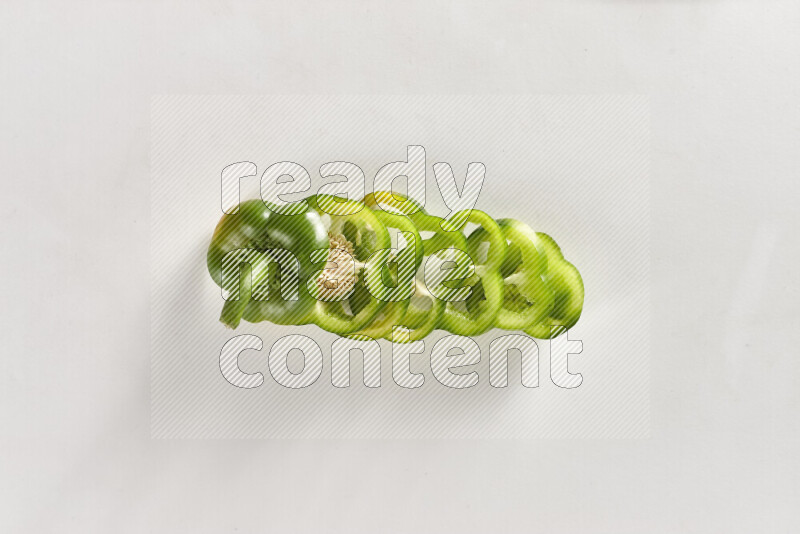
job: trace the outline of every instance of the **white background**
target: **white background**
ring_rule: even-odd
[[[4,2],[0,7],[0,160],[3,165],[1,359],[0,392],[0,531],[7,532],[460,532],[792,532],[798,530],[798,375],[796,207],[800,7],[797,2],[609,1],[588,2],[217,3]],[[401,93],[630,93],[650,95],[652,115],[651,438],[647,440],[413,441],[151,441],[149,425],[149,103],[155,93]]]

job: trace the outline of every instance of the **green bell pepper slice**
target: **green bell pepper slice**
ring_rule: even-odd
[[[528,225],[513,219],[502,219],[497,221],[508,243],[506,258],[500,268],[500,272],[503,279],[504,291],[503,303],[497,315],[496,326],[503,329],[520,330],[539,322],[554,308],[554,293],[547,279],[548,259],[541,239]]]
[[[371,274],[367,268],[367,263],[371,256],[378,251],[390,248],[391,242],[388,232],[378,217],[361,203],[354,200],[345,200],[329,195],[316,195],[306,199],[312,209],[316,211],[327,224],[329,241],[325,248],[331,250],[338,248],[345,250],[355,263],[355,279],[347,280],[346,293],[342,293],[338,299],[329,301],[317,300],[311,320],[323,329],[341,335],[348,335],[366,327],[385,305],[387,302],[371,295],[365,284],[365,278]],[[321,209],[319,205],[328,206],[334,203],[351,208],[340,210],[347,215],[333,215]],[[316,257],[315,264],[324,267],[328,259],[324,254]],[[313,276],[308,285],[313,286],[316,281]]]
[[[400,284],[414,284],[408,298],[398,300],[390,299],[370,324],[353,334],[354,339],[364,339],[368,337],[374,339],[391,337],[393,326],[401,323],[417,288],[414,276],[423,259],[423,246],[421,237],[415,225],[405,216],[390,213],[380,210],[374,210],[373,213],[388,231],[396,230],[412,237],[413,244],[409,243],[392,265],[397,266],[409,266],[401,273],[397,268],[393,271],[386,265],[381,270],[382,283],[387,287],[394,287],[400,290]]]
[[[464,303],[448,303],[440,323],[441,327],[457,335],[478,335],[492,328],[503,302],[503,282],[499,270],[505,258],[507,245],[504,232],[496,222],[484,212],[472,209],[469,214],[455,214],[460,220],[479,225],[466,240],[466,250],[475,265],[475,275],[465,280],[464,284],[472,286],[472,291]],[[488,247],[483,249],[484,243]]]
[[[545,277],[554,291],[554,305],[552,309],[543,320],[524,329],[525,333],[539,339],[549,339],[559,336],[577,323],[581,315],[584,301],[584,286],[582,278],[577,268],[565,259],[559,246],[549,235],[542,233],[537,233],[548,260],[548,270]]]

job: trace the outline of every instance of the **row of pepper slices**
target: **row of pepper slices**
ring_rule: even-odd
[[[577,323],[583,308],[584,286],[579,271],[565,259],[557,243],[547,234],[534,232],[529,226],[515,219],[495,220],[480,210],[465,211],[447,220],[427,213],[416,201],[377,191],[360,202],[321,194],[286,206],[271,206],[259,199],[246,201],[222,217],[215,230],[207,255],[208,270],[226,298],[220,321],[235,329],[242,319],[254,323],[265,321],[283,325],[314,324],[338,335],[406,342],[421,339],[437,328],[468,337],[496,328],[523,331],[534,338],[547,339],[560,335]],[[403,237],[403,246],[391,247],[391,231]],[[462,230],[470,223],[476,227],[466,236]]]

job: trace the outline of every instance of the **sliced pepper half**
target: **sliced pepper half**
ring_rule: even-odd
[[[207,266],[212,279],[222,287],[223,283],[223,268],[240,270],[239,298],[227,300],[220,320],[232,329],[238,325],[241,318],[251,322],[269,321],[279,324],[299,324],[306,321],[314,305],[314,301],[301,285],[297,300],[284,299],[279,287],[286,277],[281,275],[281,271],[291,268],[292,264],[282,261],[288,251],[296,257],[300,272],[290,273],[300,278],[311,269],[309,256],[312,251],[326,244],[327,240],[321,219],[315,211],[308,210],[296,215],[281,215],[273,212],[259,198],[242,202],[235,213],[223,215],[214,232],[207,254]],[[246,261],[254,257],[250,252],[262,253],[275,259],[265,269],[263,265],[254,266]],[[241,254],[241,262],[237,263],[229,261],[238,250]],[[260,300],[252,299],[253,294],[266,295]]]

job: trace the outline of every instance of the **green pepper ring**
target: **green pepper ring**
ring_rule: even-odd
[[[553,288],[554,292],[554,305],[552,311],[541,321],[526,328],[525,333],[539,339],[550,339],[562,334],[577,323],[582,313],[585,292],[582,278],[577,268],[565,259],[559,246],[549,235],[542,233],[538,234],[548,258],[548,270],[546,278]]]
[[[328,331],[340,335],[345,335],[353,333],[367,326],[386,304],[383,300],[369,296],[368,303],[354,314],[349,313],[345,306],[345,300],[349,304],[352,298],[352,294],[349,298],[339,301],[318,301],[311,316],[311,322]],[[331,220],[331,230],[335,233],[346,231],[346,224],[354,225],[359,236],[363,237],[365,229],[369,229],[375,236],[376,240],[370,247],[357,251],[361,254],[354,254],[354,259],[361,262],[366,261],[370,255],[376,251],[389,248],[391,244],[389,235],[386,229],[372,210],[363,208],[351,215],[330,215],[319,208],[320,200],[328,200],[335,197],[328,195],[314,195],[307,199],[311,208],[319,213],[328,215]],[[338,203],[356,206],[364,204],[354,200],[337,200]]]

